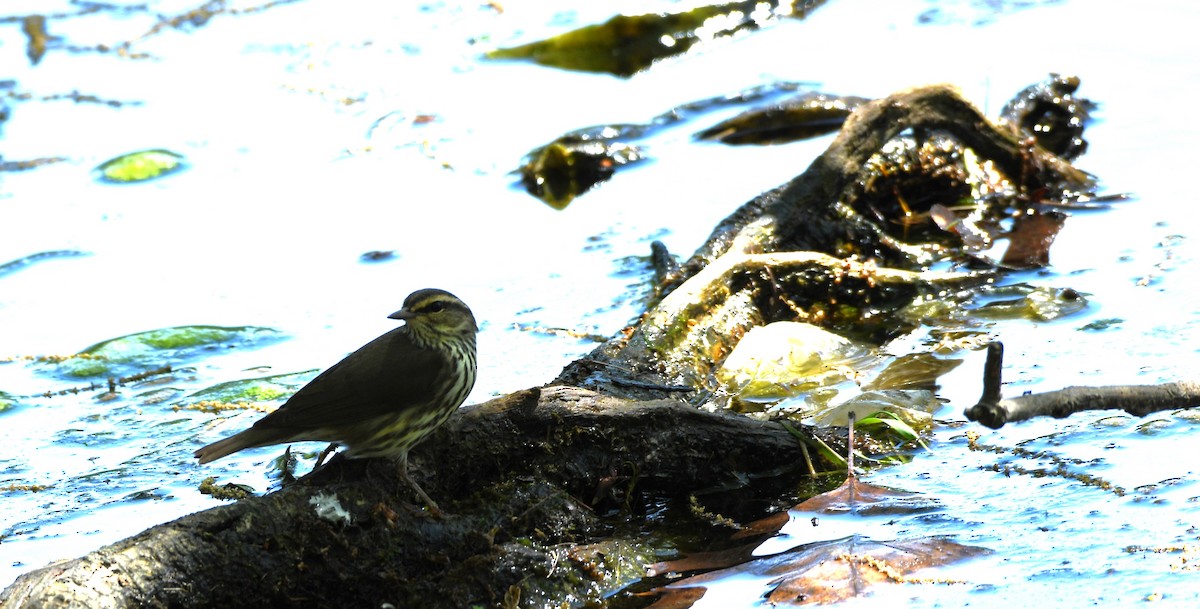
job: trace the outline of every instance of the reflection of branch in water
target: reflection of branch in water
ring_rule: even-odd
[[[105,389],[110,393],[115,393],[117,387],[148,379],[152,377],[168,374],[174,371],[169,364],[161,367],[124,377],[114,377],[107,379],[107,384],[90,383],[86,386],[69,388],[57,391],[47,391],[39,395],[43,397],[51,397]]]
[[[1010,476],[1014,474],[1028,476],[1036,478],[1053,477],[1077,481],[1085,485],[1111,492],[1117,496],[1124,496],[1127,492],[1125,488],[1100,477],[1072,470],[1069,466],[1073,465],[1078,466],[1087,465],[1091,462],[1080,459],[1070,459],[1059,456],[1047,451],[1034,451],[1021,447],[1008,447],[979,443],[980,434],[970,430],[966,435],[969,449],[976,452],[989,452],[997,454],[1006,454],[1025,459],[1050,461],[1055,467],[1032,469],[1010,463],[996,463],[990,466],[982,465],[979,469],[995,471]]]
[[[125,43],[126,46],[134,42],[138,42],[158,33],[165,28],[179,29],[186,25],[191,25],[197,27],[204,25],[214,16],[221,14],[233,15],[254,13],[280,5],[293,3],[299,0],[272,0],[256,6],[241,8],[228,8],[224,0],[211,0],[201,6],[176,16],[164,19],[144,34],[136,39]]]
[[[1144,416],[1151,413],[1200,405],[1200,383],[1184,381],[1154,385],[1138,385],[1087,387],[1078,386],[1042,393],[1025,395],[1003,400],[1000,389],[1003,351],[1002,343],[996,342],[989,345],[984,375],[984,390],[980,402],[964,411],[967,418],[997,430],[1008,422],[1021,421],[1040,416],[1066,417],[1078,412],[1110,409],[1121,410],[1136,416]]]

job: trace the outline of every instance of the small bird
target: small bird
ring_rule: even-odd
[[[467,305],[450,293],[439,289],[422,289],[407,296],[401,309],[387,317],[407,322],[370,342],[317,376],[275,411],[258,420],[251,428],[194,451],[201,465],[247,448],[299,441],[325,441],[345,445],[348,457],[398,457],[399,474],[434,513],[439,512],[436,504],[407,474],[407,452],[443,423],[465,401],[476,380],[476,320]]]

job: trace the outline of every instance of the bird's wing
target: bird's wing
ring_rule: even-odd
[[[407,409],[428,399],[434,391],[434,381],[451,362],[438,351],[419,348],[410,339],[406,328],[400,327],[376,338],[319,375],[302,388],[277,410],[255,423],[258,428],[303,430],[354,425],[388,413]]]

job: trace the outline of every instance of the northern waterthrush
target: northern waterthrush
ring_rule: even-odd
[[[407,322],[362,347],[310,381],[277,410],[256,421],[249,429],[201,448],[193,453],[203,464],[247,448],[302,441],[326,441],[345,445],[348,457],[398,457],[399,473],[433,512],[438,510],[436,504],[407,474],[408,451],[449,418],[469,395],[476,379],[476,322],[470,309],[454,295],[439,289],[423,289],[408,295],[401,309],[387,317]]]

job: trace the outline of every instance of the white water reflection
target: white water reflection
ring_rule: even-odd
[[[628,272],[622,260],[647,254],[653,238],[686,255],[737,205],[803,171],[829,140],[755,149],[693,144],[690,133],[739,111],[732,107],[662,133],[647,142],[654,161],[627,170],[558,213],[513,187],[509,172],[527,150],[584,125],[644,121],[673,106],[775,80],[816,82],[824,92],[876,96],[921,83],[952,82],[992,114],[1016,91],[1054,71],[1079,74],[1082,94],[1102,103],[1080,166],[1139,199],[1105,212],[1073,216],[1057,240],[1049,273],[1029,273],[1030,283],[1087,291],[1092,306],[1084,314],[1047,324],[1005,323],[992,329],[1007,344],[1009,392],[1117,382],[1153,383],[1195,376],[1198,317],[1191,185],[1178,178],[1198,133],[1187,113],[1200,91],[1200,72],[1191,31],[1199,16],[1190,2],[1164,2],[1147,11],[1110,1],[1045,3],[1027,10],[987,12],[996,3],[830,2],[808,18],[666,62],[628,80],[477,59],[489,44],[523,42],[610,15],[675,6],[669,2],[540,4],[509,1],[500,15],[480,4],[342,3],[312,0],[157,35],[134,46],[155,58],[136,61],[51,48],[38,66],[28,65],[19,26],[0,28],[0,77],[37,96],[77,91],[131,104],[121,108],[67,101],[17,102],[2,130],[5,161],[64,155],[68,161],[25,172],[0,173],[0,263],[50,250],[78,250],[88,256],[47,260],[0,278],[0,356],[70,353],[117,335],[186,324],[257,325],[279,329],[293,338],[280,344],[198,361],[182,392],[248,376],[261,365],[276,373],[322,368],[394,325],[385,318],[412,289],[434,285],[454,291],[479,313],[481,373],[472,401],[545,382],[592,343],[513,330],[513,323],[614,334],[638,312],[646,271]],[[1197,543],[1191,423],[1171,418],[1158,434],[1141,435],[1135,421],[1113,427],[1093,427],[1100,415],[1031,422],[984,435],[984,441],[1009,446],[1056,434],[1055,451],[1100,463],[1079,468],[1131,490],[1122,498],[1065,480],[1008,477],[978,469],[999,457],[968,452],[958,430],[943,429],[933,451],[870,481],[931,494],[947,505],[942,516],[898,521],[897,534],[945,534],[998,551],[980,560],[976,586],[882,592],[923,606],[994,605],[1029,595],[1064,607],[1132,601],[1157,592],[1183,605],[1196,599],[1190,577],[1172,570],[1173,555],[1123,553],[1124,546]],[[231,427],[211,428],[213,416],[175,412],[127,391],[117,403],[97,402],[93,394],[29,399],[1,417],[0,482],[51,485],[41,493],[4,493],[0,521],[0,585],[54,558],[76,556],[157,523],[216,504],[195,487],[208,474],[267,488],[266,463],[277,453],[265,448],[201,469],[189,451]],[[89,171],[107,158],[141,148],[167,148],[186,155],[191,168],[161,181],[125,186],[96,184]],[[157,22],[153,13],[51,19],[49,32],[79,46],[138,37]],[[955,418],[978,397],[978,356],[946,378],[944,418]],[[0,390],[27,396],[62,387],[21,362],[0,365]],[[75,11],[70,2],[9,3],[5,14]],[[358,256],[370,250],[395,250],[393,261],[365,265]],[[186,2],[160,2],[151,11],[170,15],[192,8]],[[1084,323],[1121,319],[1103,332],[1080,331]],[[413,116],[436,115],[430,124],[412,125]]]

